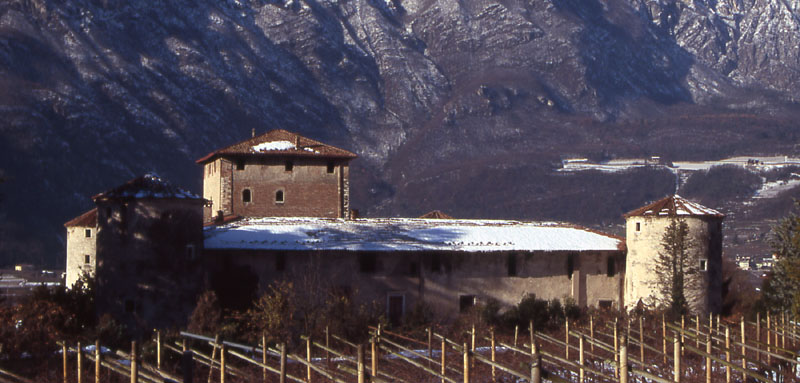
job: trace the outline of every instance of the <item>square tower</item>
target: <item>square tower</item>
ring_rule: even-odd
[[[254,217],[289,217],[293,216],[310,217],[349,218],[349,161],[357,157],[354,153],[313,140],[288,131],[278,129],[212,152],[195,162],[203,166],[203,196],[212,205],[204,211],[204,222],[209,222],[219,217],[231,216]]]

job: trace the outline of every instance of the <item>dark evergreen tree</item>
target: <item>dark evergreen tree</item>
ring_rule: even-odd
[[[795,201],[795,210],[791,212],[772,228],[768,241],[778,259],[774,265],[770,278],[764,282],[763,291],[763,297],[764,309],[771,311],[781,311],[792,310],[796,315],[800,310],[800,260],[800,217],[797,213],[800,202]]]
[[[656,265],[656,287],[658,294],[657,300],[660,306],[667,309],[673,316],[679,316],[688,313],[687,288],[693,289],[699,281],[699,269],[697,260],[692,251],[696,246],[695,242],[690,236],[688,223],[677,217],[672,219],[661,240],[661,250],[658,254]]]

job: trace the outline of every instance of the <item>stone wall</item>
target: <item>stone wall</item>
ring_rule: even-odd
[[[94,276],[96,264],[96,236],[97,232],[96,228],[93,224],[92,226],[71,226],[66,228],[67,244],[66,250],[67,254],[66,263],[66,273],[65,286],[70,289],[85,273],[89,276]]]
[[[386,305],[390,296],[402,296],[405,311],[411,310],[418,301],[423,300],[441,318],[451,318],[460,311],[461,297],[474,297],[478,303],[493,299],[506,308],[515,305],[528,293],[544,299],[559,299],[572,298],[582,306],[598,306],[603,301],[618,309],[621,302],[625,260],[622,251],[613,252],[549,253],[503,252],[479,253],[449,252],[424,253],[418,252],[341,252],[208,250],[206,254],[207,269],[219,272],[244,273],[257,277],[259,289],[266,289],[273,281],[285,279],[294,282],[295,286],[309,286],[308,281],[323,279],[325,286],[351,292],[359,302],[375,301]],[[609,257],[613,258],[612,276],[608,275]],[[314,287],[321,294],[325,294],[324,288]],[[573,272],[569,276],[570,263]]]

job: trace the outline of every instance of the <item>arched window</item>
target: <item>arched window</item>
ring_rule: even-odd
[[[283,190],[277,190],[275,194],[275,202],[278,203],[283,203],[284,201],[284,194]]]
[[[244,189],[242,192],[242,202],[245,203],[249,203],[252,201],[252,197],[251,192],[249,189]]]

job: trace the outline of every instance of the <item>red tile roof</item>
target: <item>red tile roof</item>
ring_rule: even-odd
[[[677,216],[708,216],[722,218],[725,216],[718,211],[688,200],[676,194],[676,195],[666,197],[662,199],[640,208],[632,211],[624,215],[625,218],[636,216],[668,216],[672,217]]]
[[[426,219],[453,219],[453,217],[440,211],[441,210],[433,210],[419,217],[419,218]]]
[[[127,199],[131,198],[142,199],[178,199],[197,200],[202,201],[202,198],[182,188],[175,186],[155,175],[148,174],[136,178],[125,183],[115,188],[99,194],[92,197],[93,200],[104,199],[115,199],[120,198]]]
[[[279,156],[333,158],[352,159],[358,157],[354,153],[301,136],[295,133],[280,129],[276,129],[252,138],[212,152],[195,161],[201,165],[218,157],[227,155],[234,156]]]
[[[65,227],[95,227],[97,223],[97,208],[94,208],[69,221],[64,224]]]

